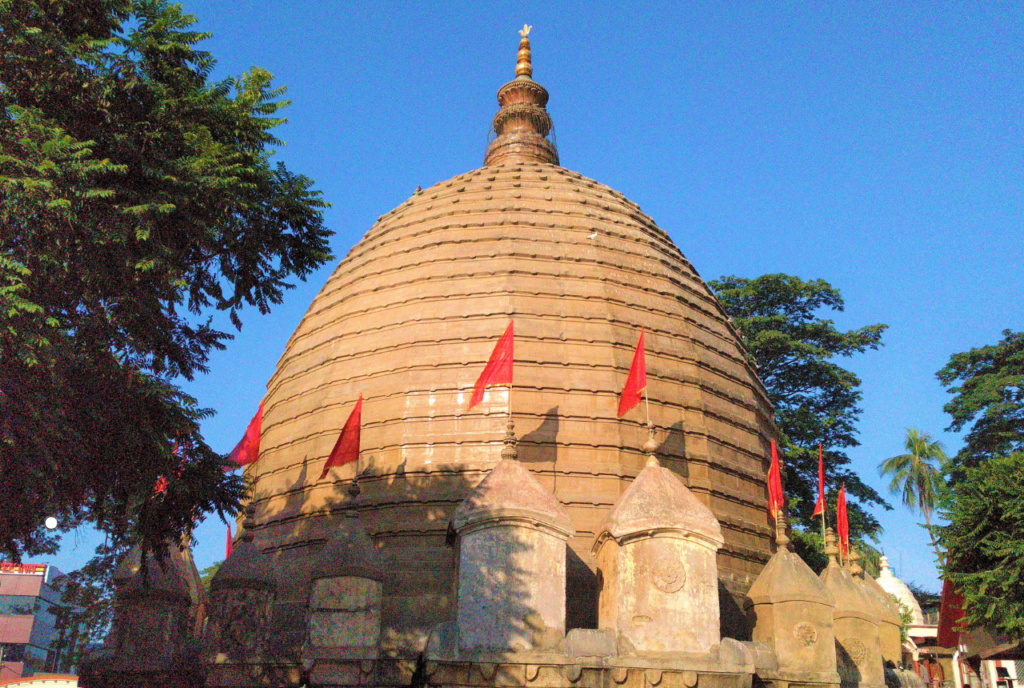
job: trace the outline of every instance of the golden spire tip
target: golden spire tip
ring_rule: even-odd
[[[523,29],[519,31],[521,38],[517,57],[516,74],[516,78],[528,78],[532,77],[532,69],[530,47],[528,36],[532,27],[525,23]]]

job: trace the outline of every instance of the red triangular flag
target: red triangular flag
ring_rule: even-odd
[[[513,323],[511,320],[506,330],[497,343],[483,371],[476,382],[467,410],[470,410],[483,400],[486,387],[500,385],[511,385],[513,380]]]
[[[226,552],[225,559],[229,558],[233,554],[232,534],[230,525],[228,525],[227,532],[226,548]]]
[[[847,556],[849,547],[849,530],[846,499],[845,481],[837,495],[837,523],[840,549],[843,556]]]
[[[812,517],[818,516],[824,513],[825,507],[824,475],[822,446],[819,442],[819,455],[818,478],[818,496]]]
[[[642,328],[631,366],[625,385],[621,393],[618,411],[618,418],[622,416],[641,402],[642,398],[642,393],[647,384],[644,341],[644,331]]]
[[[258,410],[250,422],[244,436],[235,447],[230,454],[230,459],[239,466],[243,466],[255,462],[259,456],[259,452],[263,406],[262,401]]]
[[[346,422],[318,480],[322,480],[328,473],[330,468],[357,461],[359,457],[360,447],[361,413],[362,399],[361,393]]]
[[[949,579],[943,581],[937,636],[936,640],[938,645],[945,648],[955,648],[959,645],[960,629],[959,624],[964,616],[963,606],[964,599]]]
[[[781,478],[781,474],[776,444],[774,440],[771,440],[772,461],[768,475],[769,510],[772,517],[776,518],[783,507],[784,499]]]

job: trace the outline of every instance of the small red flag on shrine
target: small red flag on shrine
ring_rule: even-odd
[[[360,394],[354,407],[340,434],[338,439],[325,464],[323,471],[318,480],[322,480],[332,467],[344,465],[358,460],[360,447],[361,413],[362,395]]]
[[[845,557],[848,553],[849,545],[849,530],[846,499],[845,481],[837,495],[837,524],[841,554]]]
[[[225,559],[229,558],[232,554],[233,550],[232,537],[231,528],[229,524],[227,530],[226,548],[226,552]]]
[[[768,477],[769,509],[770,513],[773,518],[777,517],[783,506],[784,500],[781,478],[781,472],[779,463],[776,443],[772,439],[771,444],[772,459]]]
[[[818,498],[813,512],[812,517],[818,516],[824,513],[825,509],[824,473],[823,464],[823,457],[822,444],[819,443],[819,455],[818,478]]]
[[[647,384],[644,339],[644,331],[642,328],[631,366],[625,385],[621,393],[618,411],[618,418],[622,416],[641,402],[642,398],[642,393]]]
[[[258,410],[250,422],[243,437],[235,447],[230,454],[230,459],[239,466],[243,466],[255,462],[259,456],[259,452],[263,406],[262,401]]]
[[[482,401],[487,387],[501,385],[511,385],[513,380],[513,321],[510,322],[506,330],[497,343],[483,371],[476,382],[467,410],[470,410]]]

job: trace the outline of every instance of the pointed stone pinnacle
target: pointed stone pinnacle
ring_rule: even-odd
[[[825,553],[829,559],[829,565],[837,564],[838,549],[836,545],[836,537],[833,529],[830,527],[826,529],[825,540]]]
[[[657,458],[656,453],[658,446],[655,437],[655,429],[652,422],[648,422],[648,438],[642,447],[642,451],[648,456],[645,466],[660,466],[660,463]]]
[[[501,458],[504,460],[518,460],[517,441],[514,432],[514,422],[510,419],[508,420],[504,442],[504,447],[501,452]]]
[[[781,510],[777,513],[776,520],[776,543],[779,549],[789,549],[790,540],[786,534],[786,523],[785,518]]]
[[[244,508],[245,517],[242,523],[242,531],[240,539],[245,542],[252,542],[254,538],[253,531],[256,525],[254,520],[255,512],[254,496]]]
[[[858,563],[861,558],[861,556],[856,549],[851,546],[849,549],[848,562],[849,560],[849,571],[855,576],[859,576],[863,573],[863,569]]]

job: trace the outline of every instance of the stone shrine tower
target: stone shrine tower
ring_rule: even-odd
[[[255,500],[254,542],[278,574],[271,637],[281,653],[297,652],[302,644],[312,562],[352,507],[376,548],[384,571],[380,639],[383,653],[412,658],[422,651],[432,628],[454,617],[456,597],[449,525],[458,506],[498,463],[506,420],[507,391],[493,387],[476,409],[466,412],[469,393],[494,344],[511,319],[516,320],[514,418],[519,435],[519,461],[564,508],[573,523],[566,564],[566,628],[598,628],[598,580],[591,545],[614,503],[644,468],[646,429],[638,413],[617,419],[616,406],[640,330],[646,333],[649,406],[660,461],[719,521],[723,543],[716,558],[723,637],[746,637],[741,599],[771,555],[773,532],[766,515],[766,455],[774,431],[770,404],[736,332],[713,294],[666,232],[620,193],[561,166],[552,140],[547,91],[534,80],[529,40],[523,31],[514,78],[499,89],[495,134],[482,167],[422,190],[380,218],[335,269],[288,342],[265,394],[260,456]],[[329,480],[315,480],[357,395],[364,398],[361,461],[332,470]],[[357,475],[360,494],[355,507],[349,506],[346,490]]]

